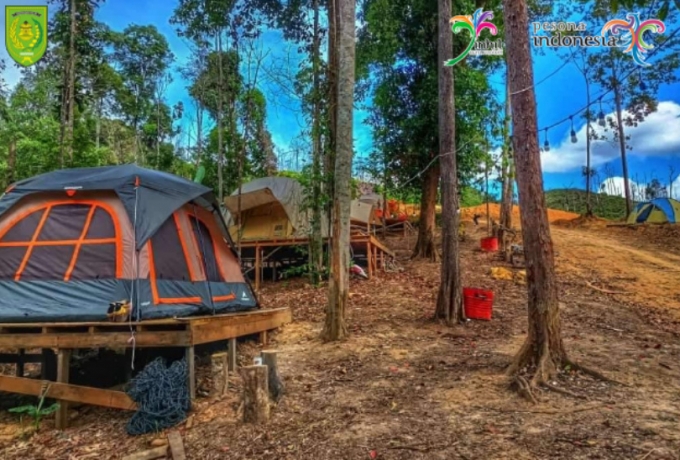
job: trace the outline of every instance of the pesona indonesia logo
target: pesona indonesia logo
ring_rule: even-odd
[[[616,19],[608,21],[603,28],[602,35],[609,31],[614,36],[618,35],[620,32],[624,32],[622,39],[622,46],[627,46],[623,53],[631,53],[633,61],[638,65],[643,66],[651,66],[645,60],[645,55],[649,50],[654,49],[654,46],[645,40],[645,33],[662,34],[665,30],[665,25],[661,20],[655,19],[649,19],[641,22],[639,13],[629,13],[626,17],[627,20]]]
[[[459,33],[462,31],[468,31],[470,35],[470,41],[466,49],[456,57],[448,60],[444,62],[444,66],[453,66],[464,59],[468,55],[503,55],[503,42],[501,39],[491,40],[486,39],[482,41],[479,40],[482,31],[488,29],[493,36],[497,35],[497,27],[489,21],[494,17],[492,11],[484,11],[480,8],[472,15],[458,15],[451,18],[449,22],[452,24],[451,29],[453,33]]]
[[[662,34],[665,30],[665,24],[660,20],[652,18],[641,22],[639,13],[628,13],[625,19],[616,19],[606,22],[599,35],[587,35],[587,24],[583,22],[576,23],[570,22],[536,22],[532,23],[533,34],[532,38],[534,47],[597,47],[624,48],[623,53],[631,53],[634,63],[641,66],[650,66],[645,60],[645,54],[654,47],[648,40],[644,33]],[[539,31],[546,32],[550,35],[537,35]]]

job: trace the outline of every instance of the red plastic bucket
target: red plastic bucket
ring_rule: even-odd
[[[483,251],[492,252],[498,251],[498,238],[496,237],[488,237],[486,238],[482,238],[481,241],[481,248]]]
[[[463,301],[466,317],[472,319],[487,320],[491,320],[492,312],[492,308],[494,295],[492,291],[485,290],[474,288],[463,288]]]

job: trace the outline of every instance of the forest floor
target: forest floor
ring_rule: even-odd
[[[533,405],[509,390],[504,370],[522,344],[526,333],[526,286],[511,280],[494,280],[490,275],[491,266],[516,270],[477,248],[486,228],[468,223],[468,238],[462,245],[463,285],[494,290],[495,298],[493,319],[449,328],[431,321],[439,278],[438,264],[406,260],[414,238],[388,240],[401,258],[402,271],[380,274],[369,281],[352,281],[348,320],[350,336],[345,342],[325,344],[318,339],[323,320],[326,290],[309,287],[300,280],[266,284],[260,296],[264,307],[291,306],[295,321],[270,336],[269,348],[280,350],[280,368],[287,392],[272,412],[271,422],[263,427],[244,425],[237,419],[241,388],[238,377],[233,377],[228,395],[199,397],[190,421],[179,426],[189,459],[510,459],[680,459],[680,234],[664,227],[631,229],[553,225],[565,346],[573,360],[599,371],[621,384],[605,383],[573,371],[565,371],[553,384],[574,393],[576,397],[550,392],[537,393],[538,404]],[[82,407],[66,432],[53,431],[51,417],[33,437],[17,438],[16,417],[0,412],[0,459],[114,459],[149,447],[155,435],[131,437],[124,433],[129,413]],[[240,346],[241,362],[250,362],[261,347],[253,342]],[[210,366],[201,368],[199,394],[211,391]]]

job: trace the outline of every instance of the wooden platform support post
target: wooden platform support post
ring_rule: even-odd
[[[268,368],[264,365],[254,365],[241,368],[241,373],[243,381],[243,419],[244,423],[264,424],[269,420],[270,412],[268,381]]]
[[[237,368],[237,338],[230,338],[228,345],[228,369],[231,371],[235,371]]]
[[[56,357],[54,351],[50,348],[42,349],[41,374],[41,379],[53,381],[56,380],[56,373],[57,364]]]
[[[24,369],[25,349],[19,349],[17,358],[16,367],[16,376],[19,377],[23,377],[24,373]]]
[[[272,350],[263,350],[261,353],[262,361],[263,365],[267,366],[268,372],[268,388],[270,397],[274,402],[278,402],[283,394],[284,388],[278,369],[278,351]]]
[[[369,280],[373,277],[373,273],[372,252],[371,245],[370,241],[366,243],[367,264],[368,276]]]
[[[259,337],[261,345],[266,346],[268,343],[268,331],[266,330],[260,332]]]
[[[377,245],[372,245],[373,251],[373,255],[372,259],[374,264],[374,273],[377,273],[379,267],[378,262],[378,250]]]
[[[190,398],[193,401],[196,397],[196,387],[195,364],[195,351],[194,346],[188,346],[185,350],[185,357],[187,364],[187,369],[188,387]]]
[[[255,291],[259,293],[261,274],[261,249],[258,245],[255,248]]]
[[[70,361],[72,350],[70,349],[59,349],[57,356],[57,382],[68,384],[69,382],[70,366]],[[62,430],[68,427],[68,403],[65,401],[59,401],[59,408],[56,413],[55,426],[57,430]]]

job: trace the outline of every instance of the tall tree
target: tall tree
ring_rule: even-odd
[[[336,0],[338,4],[338,30],[336,43],[338,60],[337,87],[337,105],[336,116],[337,124],[335,145],[334,198],[333,213],[331,267],[325,325],[321,336],[326,340],[339,340],[347,335],[345,316],[349,293],[349,264],[351,193],[351,181],[353,150],[353,128],[355,69],[355,0]]]
[[[507,260],[508,254],[508,241],[507,234],[512,228],[512,216],[514,189],[514,162],[512,156],[511,139],[511,94],[506,62],[506,89],[504,118],[502,155],[501,164],[501,187],[502,185],[500,222],[498,236],[500,243],[500,251],[503,258]]]
[[[449,21],[452,15],[451,0],[439,0],[438,54],[439,72],[438,70],[439,120],[439,153],[441,166],[442,214],[442,247],[441,280],[437,301],[435,316],[446,321],[447,325],[464,321],[465,315],[462,306],[462,294],[458,238],[458,225],[460,217],[458,211],[458,181],[455,138],[455,117],[453,67],[441,65],[453,56],[453,36]]]
[[[528,334],[525,342],[509,369],[509,373],[515,374],[525,367],[531,368],[534,374],[530,384],[534,385],[548,382],[566,361],[567,357],[562,339],[554,261],[554,252],[546,209],[537,128],[537,118],[531,52],[528,33],[529,27],[527,0],[503,0],[505,24],[507,60],[512,102],[513,145],[519,194],[523,243],[527,268],[528,310]],[[525,386],[526,382],[519,380]]]

